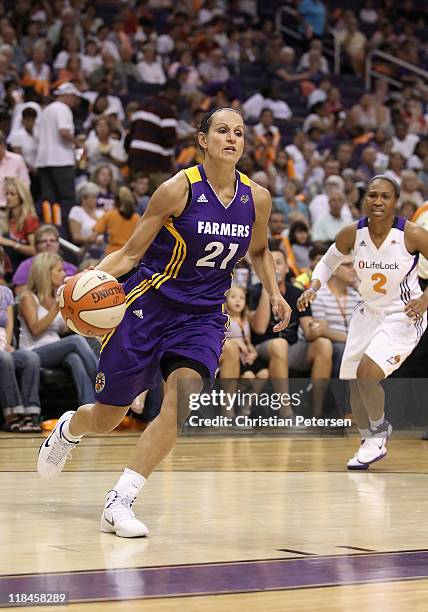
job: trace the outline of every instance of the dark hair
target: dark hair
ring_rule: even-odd
[[[27,107],[23,109],[22,114],[22,118],[37,118],[37,114],[36,110],[32,107]]]
[[[389,181],[392,185],[394,189],[394,194],[397,200],[399,199],[400,195],[400,187],[396,180],[390,176],[383,174],[379,174],[381,175],[376,175],[372,178],[369,181],[367,185],[366,194],[369,189],[371,184],[376,180],[384,180]]]
[[[297,242],[296,237],[296,233],[300,231],[304,231],[308,234],[308,238],[307,239],[306,244],[310,244],[309,234],[309,230],[308,226],[305,222],[298,220],[292,223],[289,230],[289,240],[290,244],[294,244]]]
[[[227,110],[237,113],[242,119],[242,116],[239,111],[229,107],[221,107],[223,108],[218,108],[211,111],[205,114],[202,119],[199,127],[198,131],[203,133],[208,134],[212,121],[213,115],[220,111]]]
[[[283,247],[283,244],[281,240],[275,239],[269,239],[268,243],[269,249],[269,251],[278,251],[282,253],[286,262],[287,262],[287,255]]]

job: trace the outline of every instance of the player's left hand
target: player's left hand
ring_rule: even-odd
[[[280,293],[279,295],[272,296],[271,300],[272,310],[274,315],[279,321],[273,328],[273,332],[277,332],[281,331],[287,327],[291,316],[292,309]]]
[[[428,299],[423,295],[418,298],[408,301],[405,307],[405,311],[406,315],[413,319],[417,319],[423,316],[424,312],[428,309]]]

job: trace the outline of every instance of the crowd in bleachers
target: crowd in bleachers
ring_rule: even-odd
[[[376,58],[373,67],[380,76],[366,92],[363,79],[367,54],[376,48],[420,68],[428,68],[427,23],[428,9],[415,0],[353,0],[351,4],[320,0],[297,0],[281,3],[296,10],[297,39],[276,28],[275,13],[279,3],[250,0],[188,0],[70,1],[19,0],[0,4],[0,404],[8,431],[39,431],[38,368],[69,367],[80,403],[94,401],[88,380],[93,377],[97,346],[66,332],[54,294],[64,278],[125,244],[155,188],[177,171],[203,161],[195,139],[202,114],[215,107],[232,107],[242,113],[246,123],[246,149],[238,168],[272,193],[273,207],[269,230],[279,281],[292,302],[309,283],[313,267],[341,228],[364,213],[362,201],[366,184],[376,173],[390,174],[402,187],[397,214],[428,226],[428,104],[428,81],[419,73]],[[310,311],[295,315],[289,329],[278,338],[271,335],[272,312],[246,259],[237,267],[234,280],[246,293],[235,292],[228,307],[234,321],[221,363],[220,375],[226,378],[287,379],[289,372],[310,373],[314,382],[314,413],[322,414],[325,391],[321,380],[336,375],[357,293],[350,261],[341,266]],[[332,57],[326,52],[331,29],[341,45],[341,74],[334,74]],[[428,264],[423,258],[419,265],[421,282],[428,281]]]

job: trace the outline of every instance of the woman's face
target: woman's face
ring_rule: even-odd
[[[377,179],[371,183],[365,197],[365,208],[370,219],[384,220],[393,215],[396,207],[397,199],[393,185],[389,180],[381,179]]]
[[[219,162],[226,163],[236,164],[242,155],[244,147],[244,127],[242,117],[233,111],[223,110],[215,113],[212,118],[212,121],[207,134],[199,133],[199,142],[206,153]]]
[[[63,284],[65,277],[65,273],[62,261],[58,261],[53,267],[51,270],[51,281],[52,285],[54,288],[58,288]]]
[[[241,288],[237,287],[232,287],[229,291],[227,297],[227,308],[230,314],[240,314],[244,310],[245,306],[245,293]]]
[[[102,168],[99,173],[98,176],[98,183],[101,187],[105,188],[109,187],[111,180],[111,173],[109,169],[107,168]]]
[[[97,195],[86,195],[86,196],[82,198],[81,205],[82,207],[87,209],[92,210],[96,208],[97,199]]]
[[[5,194],[6,198],[7,207],[11,210],[21,205],[21,199],[18,193],[16,186],[12,184],[8,184],[6,188]]]

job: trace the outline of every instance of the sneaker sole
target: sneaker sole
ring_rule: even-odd
[[[362,462],[360,466],[351,466],[347,465],[347,469],[351,471],[364,471],[368,469],[372,464],[377,462],[384,458],[387,454],[387,450],[385,448],[385,453],[379,456],[373,460],[367,463],[363,463]]]
[[[125,532],[121,532],[120,529],[116,529],[107,522],[102,515],[100,522],[100,532],[113,534],[119,537],[125,538],[129,538],[146,537],[148,534],[148,529],[146,533],[142,534],[131,535],[131,534]]]

